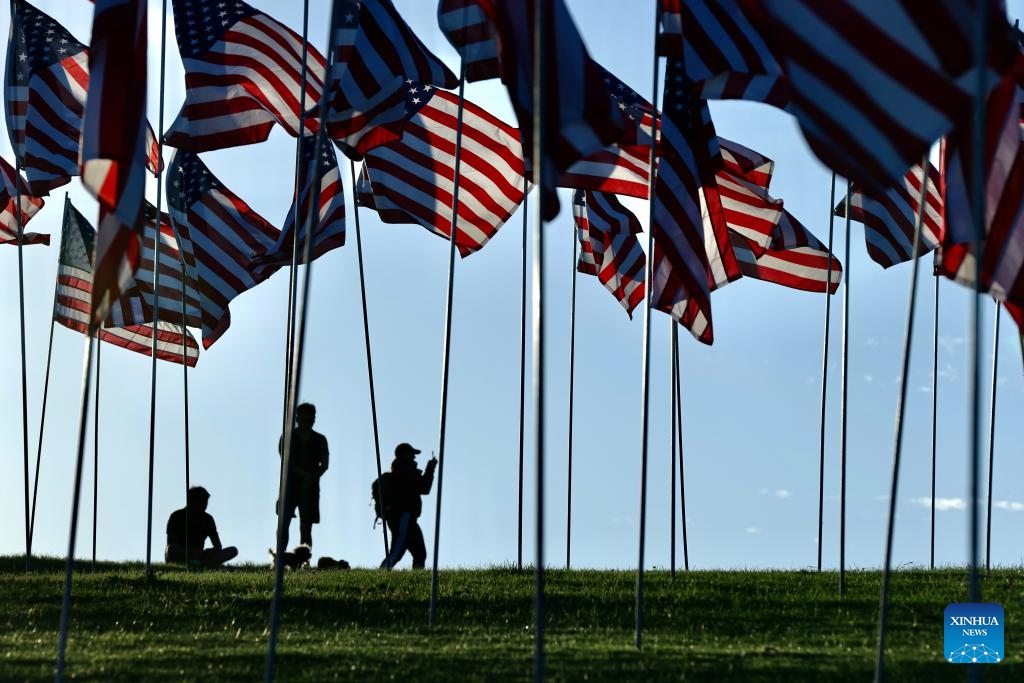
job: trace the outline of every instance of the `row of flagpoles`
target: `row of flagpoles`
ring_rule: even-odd
[[[557,82],[562,90],[567,90],[558,70],[549,73],[545,67],[556,61],[547,53],[557,45],[559,54],[577,49],[587,73],[578,96],[589,101],[596,96],[590,90],[600,90],[597,67],[588,56],[569,14],[559,0],[537,0],[536,4],[515,8],[512,3],[481,3],[485,37],[496,46],[498,33],[503,47],[495,61],[512,95],[524,142],[523,155],[539,170],[533,181],[541,187],[533,207],[536,213],[532,256],[533,404],[535,410],[536,520],[536,585],[535,676],[543,678],[543,643],[544,643],[544,453],[545,403],[544,351],[547,331],[544,308],[545,231],[540,227],[558,213],[551,176],[570,171],[572,163],[586,156],[588,152],[624,138],[616,138],[627,125],[609,105],[607,93],[597,92],[596,99],[607,110],[607,120],[587,120],[594,141],[574,137],[565,121],[572,116],[563,94],[552,98],[547,82]],[[730,261],[728,239],[713,246],[720,254],[725,271],[717,273],[709,265],[709,253],[686,250],[687,230],[706,225],[700,216],[689,223],[697,203],[671,210],[665,207],[687,196],[709,198],[708,155],[717,154],[719,141],[715,137],[704,97],[724,96],[713,91],[710,78],[698,94],[666,87],[664,119],[658,117],[659,54],[669,56],[668,79],[692,79],[693,71],[685,71],[669,47],[655,55],[652,104],[646,105],[649,121],[646,186],[642,196],[651,198],[644,278],[643,400],[641,418],[640,470],[641,472],[635,645],[642,646],[645,553],[651,314],[652,307],[666,311],[707,344],[712,340],[710,291],[740,277],[744,271],[739,261]],[[156,162],[152,165],[160,185],[163,170],[161,161],[162,142],[147,138],[144,112],[136,121],[139,134],[128,140],[96,122],[122,104],[129,115],[138,109],[137,93],[133,100],[113,85],[119,77],[138,86],[145,84],[145,3],[125,0],[96,3],[91,56],[94,93],[99,95],[86,103],[82,114],[82,180],[100,202],[82,387],[81,416],[60,642],[58,643],[58,679],[63,675],[82,466],[86,415],[89,407],[92,343],[104,333],[104,321],[131,287],[140,247],[137,234],[142,231],[141,154],[156,145]],[[351,105],[357,94],[350,79],[354,78],[353,54],[358,52],[359,41],[367,39],[351,27],[353,18],[395,26],[406,42],[394,44],[398,70],[391,71],[395,76],[421,76],[412,80],[425,84],[425,90],[437,85],[452,87],[454,77],[413,37],[389,2],[335,3],[327,44],[332,46],[322,64],[313,60],[321,70],[323,83],[337,90],[324,89],[316,103],[317,114],[306,121],[308,4],[301,41],[299,117],[294,117],[296,135],[296,198],[289,237],[291,247],[284,418],[282,419],[284,438],[279,493],[283,501],[290,464],[293,415],[301,383],[308,300],[312,280],[312,264],[319,248],[326,246],[318,241],[324,235],[313,225],[313,207],[321,209],[322,156],[332,155],[326,134],[344,148],[363,156],[374,148],[364,132],[364,121],[350,116],[361,108]],[[446,434],[448,380],[455,250],[459,245],[461,153],[463,149],[463,114],[469,108],[463,93],[467,74],[474,74],[469,80],[498,74],[488,59],[479,59],[478,45],[456,44],[462,53],[462,71],[456,100],[453,183],[447,232],[450,242],[444,357],[442,366],[435,532],[429,622],[436,623],[439,572],[437,572]],[[971,191],[968,206],[974,213],[973,243],[974,275],[965,276],[957,265],[957,278],[970,279],[975,289],[975,336],[976,341],[981,331],[978,329],[978,309],[981,289],[991,287],[998,293],[995,278],[1002,277],[1001,264],[992,273],[982,273],[982,258],[988,259],[992,244],[982,245],[982,161],[987,69],[978,67],[995,59],[985,49],[1003,38],[990,33],[986,2],[978,3],[973,63],[978,82],[973,97],[975,112],[971,148],[977,157],[970,164]],[[890,173],[908,160],[904,150],[896,158],[886,157],[886,152],[826,140],[813,124],[826,120],[831,124],[843,124],[842,116],[828,111],[823,117],[806,107],[812,93],[799,90],[802,85],[792,72],[767,74],[777,80],[788,76],[794,90],[794,110],[814,144],[817,153],[835,167],[866,184],[881,180],[872,173],[880,168]],[[927,156],[923,162],[911,253],[915,265],[905,346],[893,461],[892,494],[881,607],[877,679],[884,677],[885,618],[903,423],[902,407],[906,397],[906,360],[909,358],[914,304],[916,299],[916,267],[927,205],[929,183]],[[214,201],[207,193],[228,193],[191,151],[179,151],[175,156],[171,171],[184,173],[183,178],[175,177],[174,190],[168,187],[170,223],[175,230],[196,229],[193,220],[203,215],[199,203]],[[842,405],[841,406],[840,493],[840,595],[845,593],[846,404],[848,386],[850,224],[855,183],[848,181],[844,210],[846,222],[846,285],[843,304]],[[161,313],[161,195],[158,195],[153,239],[152,319],[151,349],[153,363],[150,420],[148,536],[152,534],[153,455],[155,442],[156,371]],[[975,502],[980,497],[980,405],[977,366],[981,363],[975,340],[973,375],[970,595],[973,601],[979,598],[977,566],[980,558],[977,514]],[[276,638],[283,592],[283,561],[285,519],[282,505],[279,520],[275,591],[271,607],[266,679],[274,678]],[[201,321],[205,345],[212,344],[225,329],[227,302],[241,290],[226,291],[207,309],[205,306],[193,318]],[[22,402],[25,469],[26,563],[31,560],[31,528],[24,325],[22,324]],[[675,28],[681,40],[684,25],[679,18],[697,6],[686,7],[672,0],[658,2],[655,32],[663,29],[659,42],[667,45]],[[187,293],[184,290],[190,275],[183,233],[177,232],[182,286],[181,334],[183,359],[187,347],[185,326],[193,315],[187,309]],[[673,327],[673,449],[676,448],[676,427],[679,431],[679,475],[682,484],[681,419],[677,417],[680,384],[675,327]],[[274,233],[267,228],[263,255],[268,258],[248,274],[251,287],[271,274],[270,252],[289,245],[283,236],[274,244]],[[373,113],[376,129],[384,138],[395,119],[386,119],[402,107],[395,97],[377,99]],[[174,122],[164,139],[180,147],[200,120],[190,119],[198,110],[189,110],[187,95],[184,119]],[[21,248],[26,239],[21,228],[27,220],[22,211],[20,178],[14,177],[20,279]],[[300,179],[308,172],[302,147],[306,137],[301,130],[313,125],[316,129],[311,159],[312,174],[304,184]],[[1001,292],[1020,324],[1020,300],[1014,285]],[[767,24],[783,35],[792,30],[769,5]],[[363,314],[372,405],[375,402],[364,291]],[[209,250],[208,236],[197,230],[192,233],[194,254],[204,255]],[[831,226],[827,251],[827,275],[821,286],[826,293],[832,291],[833,258],[831,253]],[[54,179],[29,169],[29,182],[52,189]],[[19,12],[40,12],[21,0],[12,0],[12,22],[19,19]],[[397,209],[385,205],[387,195],[373,196],[374,206],[382,215]],[[523,395],[521,396],[521,426],[525,404],[525,323],[523,327]],[[34,142],[23,126],[21,146],[15,149],[24,152]],[[826,295],[825,365],[828,361],[828,313],[830,296]],[[131,34],[142,41],[141,59],[139,46],[114,37]],[[19,34],[26,51],[38,53],[43,48],[31,46],[31,39]],[[159,127],[163,132],[163,44],[161,57],[161,118]],[[258,16],[267,17],[249,8],[239,12],[242,21]],[[184,58],[202,61],[197,48],[186,54],[186,47],[180,44]],[[301,295],[298,293],[297,264],[305,264]],[[819,569],[823,483],[819,486]],[[522,501],[522,455],[526,437],[520,439],[520,501]],[[369,168],[368,183],[376,190],[370,158],[363,167]],[[377,467],[380,470],[380,447],[374,418]],[[824,475],[824,423],[822,424],[821,481]],[[151,570],[151,538],[147,538],[147,570]],[[398,100],[405,94],[400,79],[394,94]],[[567,531],[566,564],[570,564],[570,533]],[[760,98],[770,103],[778,96],[776,90]],[[269,125],[245,134],[258,136],[269,130]],[[423,103],[413,98],[404,105],[407,110]],[[522,561],[522,524],[520,521],[519,563]],[[824,421],[825,372],[823,371],[822,418]],[[460,4],[441,1],[441,11]],[[524,226],[524,316],[525,317],[525,225]],[[230,204],[243,213],[238,201],[229,198]],[[18,153],[19,169],[23,167],[24,154]],[[357,249],[359,244],[358,213],[356,214]],[[188,451],[186,446],[186,482],[188,481]],[[736,152],[722,141],[730,156]],[[736,5],[736,11],[742,16],[743,4]],[[983,286],[982,276],[994,279]],[[187,363],[184,363],[187,402]],[[933,140],[920,137],[921,145]],[[946,111],[937,118],[951,118]],[[571,525],[571,493],[568,511]],[[431,95],[445,101],[446,95]],[[571,443],[569,481],[571,486]],[[520,520],[522,519],[522,502],[520,502]]]

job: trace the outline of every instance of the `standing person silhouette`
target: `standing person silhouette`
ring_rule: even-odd
[[[384,517],[392,535],[392,544],[388,555],[381,564],[381,568],[391,569],[401,560],[407,550],[411,554],[414,568],[424,568],[427,553],[422,531],[417,521],[422,511],[422,496],[430,493],[437,464],[437,458],[431,458],[422,472],[415,463],[415,456],[422,452],[407,443],[400,443],[396,448],[383,497],[385,506]]]
[[[303,403],[296,407],[295,416],[296,423],[292,433],[287,487],[285,493],[284,513],[285,517],[283,547],[287,547],[290,523],[298,507],[301,543],[312,548],[312,525],[320,521],[319,499],[320,495],[320,479],[328,469],[329,457],[328,443],[326,437],[312,429],[316,415],[315,405],[308,403]],[[283,458],[284,435],[281,436],[278,447],[279,453]]]

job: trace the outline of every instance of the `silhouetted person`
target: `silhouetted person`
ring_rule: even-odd
[[[287,547],[290,523],[298,507],[300,531],[300,543],[312,547],[312,525],[320,521],[319,499],[320,493],[320,478],[328,470],[329,456],[327,438],[312,429],[316,415],[315,405],[304,403],[297,406],[295,413],[296,425],[293,429],[290,452],[290,463],[284,510],[285,519],[283,543],[281,547]],[[283,455],[284,435],[279,441],[279,454]]]
[[[169,563],[181,563],[197,561],[207,566],[216,566],[237,557],[238,551],[234,546],[222,547],[213,517],[206,512],[210,495],[206,489],[200,486],[193,486],[188,490],[186,507],[175,511],[169,517],[166,528],[167,540],[165,551],[165,561]],[[205,541],[209,537],[212,547],[204,549]]]
[[[424,471],[418,469],[414,457],[421,452],[407,443],[401,443],[396,448],[386,486],[381,486],[384,518],[393,536],[389,554],[381,564],[381,568],[391,569],[401,560],[407,550],[411,554],[414,568],[424,568],[427,553],[422,531],[417,521],[422,511],[422,496],[430,493],[437,461],[436,457],[429,460]]]

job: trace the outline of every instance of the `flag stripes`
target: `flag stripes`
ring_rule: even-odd
[[[747,238],[733,231],[733,247],[744,276],[804,291],[835,293],[842,279],[842,266],[838,259],[832,256],[830,277],[829,251],[824,245],[787,211],[783,210],[775,237],[767,249],[758,255],[757,251]]]
[[[594,275],[612,294],[631,317],[633,309],[644,300],[645,256],[637,236],[642,230],[637,218],[621,204],[614,194],[590,191],[576,190],[574,197],[574,214],[581,251],[577,268],[579,272]]]
[[[498,77],[500,73],[499,52],[496,33],[493,21],[494,15],[493,0],[438,0],[438,23],[446,37],[459,53],[461,57],[467,80],[472,81],[483,80]]]
[[[0,157],[0,244],[18,244],[19,220],[26,225],[44,204],[44,200],[31,194],[27,183],[7,161]],[[22,245],[41,244],[50,244],[50,234],[22,233]]]

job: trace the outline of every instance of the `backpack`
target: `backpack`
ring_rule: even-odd
[[[384,472],[371,484],[371,496],[373,501],[375,514],[377,519],[384,519],[386,511],[394,506],[394,499],[393,472]],[[385,502],[385,506],[382,508],[382,498]]]

